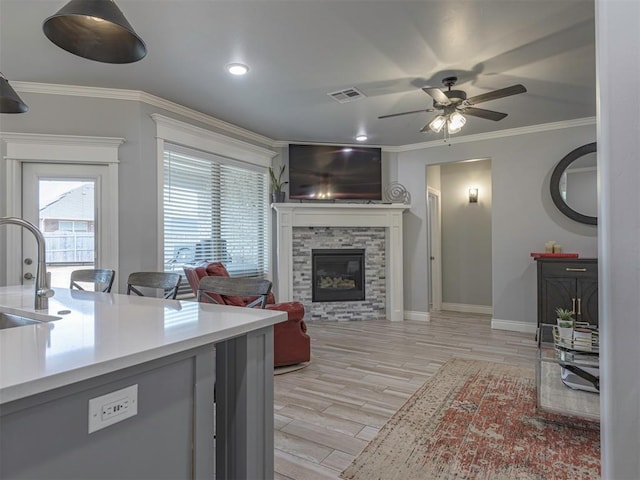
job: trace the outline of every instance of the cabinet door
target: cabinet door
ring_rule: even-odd
[[[552,324],[556,324],[556,320],[557,316],[555,310],[559,307],[565,308],[570,310],[573,309],[574,301],[576,297],[576,279],[564,277],[545,277],[543,281],[542,303],[543,311],[542,323]]]
[[[577,321],[586,322],[593,325],[598,325],[598,278],[580,278],[577,283],[577,288],[578,298],[580,298],[580,313],[577,317]]]
[[[576,296],[576,279],[574,278],[547,276],[542,279],[542,293],[540,306],[542,314],[540,321],[542,323],[555,325],[557,316],[555,311],[557,307],[572,309],[573,303]],[[543,342],[553,342],[552,332],[547,329],[540,339]]]

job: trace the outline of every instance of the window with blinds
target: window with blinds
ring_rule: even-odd
[[[265,277],[269,269],[268,238],[268,191],[266,169],[201,152],[165,144],[163,168],[164,176],[163,202],[164,246],[165,271],[183,272],[182,266],[189,266],[204,262],[222,262],[232,276]],[[184,277],[179,293],[190,293],[190,288]]]

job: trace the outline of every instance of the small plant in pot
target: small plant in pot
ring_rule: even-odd
[[[556,310],[558,326],[567,327],[573,327],[574,324],[573,311],[559,307]]]
[[[573,311],[559,307],[557,307],[556,310],[558,330],[561,339],[565,341],[570,341],[572,340],[574,324]]]
[[[281,188],[288,183],[282,179],[285,169],[285,165],[281,165],[277,174],[275,167],[269,167],[269,171],[271,186],[272,193],[271,194],[273,203],[283,203],[285,199],[285,193]]]

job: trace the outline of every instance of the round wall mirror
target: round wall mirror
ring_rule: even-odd
[[[596,143],[592,142],[577,148],[564,157],[555,168],[551,176],[550,189],[552,199],[557,208],[568,217],[578,222],[597,226],[597,166]]]

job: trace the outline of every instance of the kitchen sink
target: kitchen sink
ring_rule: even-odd
[[[4,329],[29,325],[38,324],[44,322],[26,317],[9,313],[0,312],[0,329]]]
[[[24,313],[16,311],[14,312],[0,310],[0,330],[9,328],[40,324],[59,319],[60,317],[51,316],[34,313]]]

